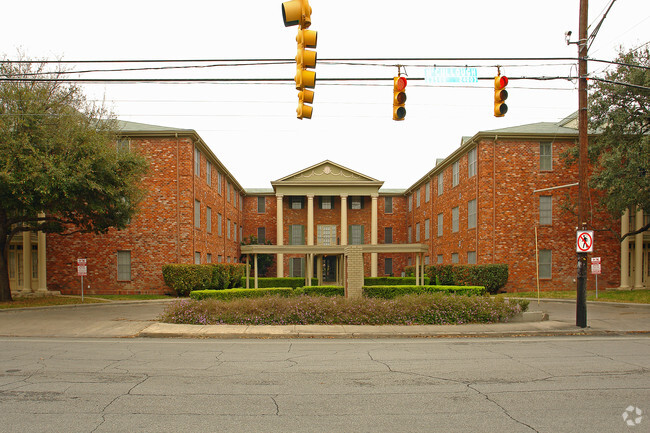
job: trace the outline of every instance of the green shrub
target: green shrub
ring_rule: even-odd
[[[238,263],[216,263],[218,264],[213,264],[214,270],[211,282],[210,289],[222,290],[237,287],[241,287],[241,281],[246,272],[246,265]]]
[[[265,277],[263,278],[258,278],[258,288],[281,287],[289,287],[294,288],[303,287],[305,284],[305,278],[297,277],[287,277],[283,278],[271,277]],[[319,283],[317,278],[312,278],[311,286],[315,286]],[[245,275],[241,280],[241,287],[246,287],[246,280]],[[254,283],[254,280],[252,276],[250,278],[250,283],[251,287]]]
[[[428,276],[431,282],[437,285],[453,285],[484,286],[489,293],[494,294],[504,287],[508,279],[508,265],[504,264],[488,264],[486,265],[434,265],[425,267],[425,272]]]
[[[403,285],[416,285],[416,279],[413,275],[408,277],[364,277],[364,286],[380,286]],[[429,279],[426,275],[422,279],[423,279],[423,285],[428,285]]]
[[[401,296],[411,294],[438,293],[442,293],[471,296],[472,295],[479,295],[481,296],[486,294],[486,289],[481,286],[413,286],[404,285],[400,286],[363,286],[363,293],[365,297],[391,299]]]
[[[174,264],[169,264],[162,267],[163,278],[166,284],[175,291],[178,296],[188,296],[191,291],[204,289],[210,286],[212,278],[213,269],[212,265]]]
[[[235,289],[211,290],[200,290],[190,292],[190,298],[197,300],[210,299],[229,300],[243,298],[257,298],[270,295],[279,295],[285,297],[293,296],[293,288],[265,288],[251,289],[233,288]]]
[[[310,296],[326,296],[330,297],[335,296],[345,296],[344,287],[340,286],[307,286],[305,287],[295,289],[295,294],[304,294]]]

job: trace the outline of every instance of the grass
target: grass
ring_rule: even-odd
[[[591,290],[587,292],[587,301],[614,302],[635,303],[650,304],[650,290],[645,289],[639,290],[599,290],[597,299],[595,290]],[[539,295],[541,299],[571,299],[575,300],[577,296],[575,289],[574,291],[541,291]],[[511,297],[532,298],[536,299],[538,295],[537,292],[514,292],[496,295],[499,297]]]
[[[81,296],[64,296],[23,297],[15,297],[12,302],[0,302],[0,309],[27,308],[33,307],[54,306],[82,304]],[[83,304],[97,303],[105,303],[111,301],[134,300],[169,299],[169,296],[161,295],[85,295]]]
[[[243,298],[225,301],[213,299],[200,300],[184,299],[169,304],[161,318],[162,322],[182,324],[236,324],[259,325],[319,324],[378,325],[458,324],[469,323],[490,323],[506,321],[518,313],[527,309],[528,301],[512,301],[484,296],[463,296],[440,294],[404,295],[394,299],[365,298],[357,299],[347,299],[340,296],[330,297],[301,295],[296,297],[267,296],[260,298]]]

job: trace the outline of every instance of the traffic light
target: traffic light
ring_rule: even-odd
[[[307,30],[311,23],[310,15],[312,10],[307,0],[293,0],[282,3],[283,20],[286,27],[291,26],[298,25],[299,27],[296,39],[297,43],[296,68],[296,75],[294,79],[296,84],[296,88],[299,92],[299,105],[297,109],[297,116],[300,120],[304,118],[311,119],[313,108],[305,103],[313,104],[314,92],[306,89],[314,89],[316,81],[316,72],[308,69],[315,69],[317,58],[316,52],[306,48],[316,48],[317,42],[317,31]]]
[[[407,83],[407,79],[401,76],[399,77],[394,77],[393,102],[393,120],[399,121],[404,120],[406,115],[405,102],[407,98],[406,95],[405,90]]]
[[[507,112],[508,108],[504,101],[508,98],[508,93],[505,89],[508,83],[508,78],[505,76],[499,76],[501,75],[495,77],[494,86],[495,90],[494,95],[494,117],[503,117]]]

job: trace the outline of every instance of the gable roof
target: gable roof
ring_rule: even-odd
[[[316,183],[357,183],[361,182],[366,183],[376,183],[383,184],[383,182],[357,172],[329,160],[324,161],[272,182],[272,184],[281,183],[307,183],[311,184]]]

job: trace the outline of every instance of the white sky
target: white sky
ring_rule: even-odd
[[[460,145],[461,136],[471,136],[480,131],[542,121],[556,121],[577,110],[577,82],[510,80],[508,105],[509,111],[504,118],[493,117],[493,86],[488,80],[465,88],[426,85],[421,81],[409,81],[406,121],[392,121],[392,84],[379,81],[370,86],[357,84],[331,85],[317,80],[326,77],[393,77],[397,67],[360,67],[318,63],[313,119],[296,120],[297,92],[292,84],[95,84],[83,86],[90,99],[106,99],[119,119],[196,130],[244,188],[270,188],[270,182],[327,159],[385,182],[384,188],[407,188]],[[212,59],[293,58],[296,53],[296,27],[283,27],[280,0],[208,1],[193,0],[177,1],[114,0],[110,2],[37,0],[26,2],[5,2],[0,37],[0,53],[13,60],[19,47],[30,58],[77,60],[106,59]],[[577,57],[577,46],[565,44],[564,32],[570,30],[577,41],[579,0],[503,0],[499,2],[476,0],[445,2],[426,0],[312,0],[312,30],[318,31],[318,58]],[[650,41],[650,0],[617,0],[613,6],[588,54],[595,59],[614,60],[618,47],[635,48]],[[196,69],[157,72],[85,74],[90,78],[229,77],[294,78],[295,63],[277,66]],[[478,76],[496,76],[496,64],[501,65],[504,76],[576,76],[576,65],[538,66],[548,62],[437,62],[438,66],[458,65],[481,66]],[[589,18],[593,28],[611,0],[591,0]],[[410,78],[424,77],[424,69],[407,62],[406,70]],[[602,71],[606,64],[590,62],[590,72]],[[74,70],[93,69],[98,65],[73,65]]]

